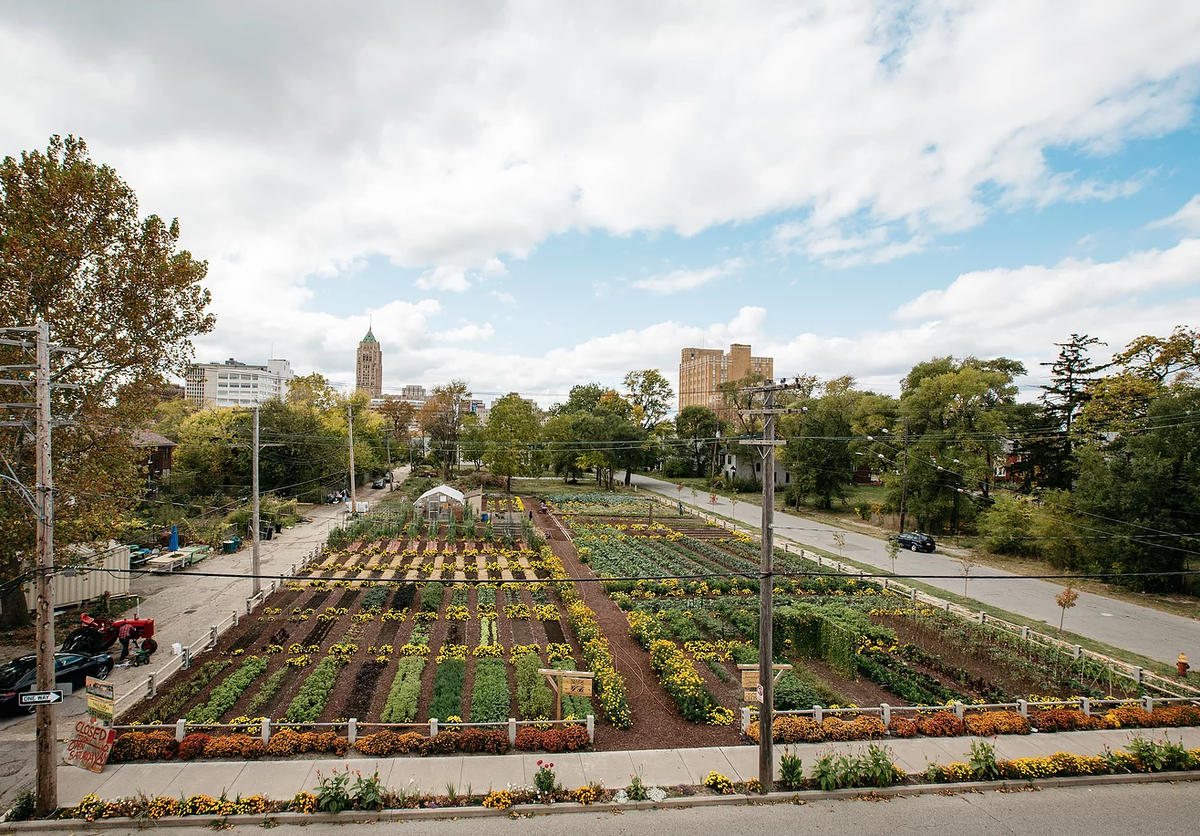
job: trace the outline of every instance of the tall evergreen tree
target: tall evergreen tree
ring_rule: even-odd
[[[1042,401],[1045,412],[1058,431],[1057,439],[1044,446],[1046,458],[1041,467],[1042,475],[1041,482],[1044,486],[1054,488],[1069,488],[1073,477],[1072,455],[1073,451],[1072,431],[1074,422],[1087,397],[1087,388],[1097,374],[1111,364],[1094,365],[1088,351],[1093,346],[1107,344],[1094,337],[1072,333],[1067,343],[1055,343],[1061,349],[1058,358],[1052,362],[1039,364],[1050,368],[1050,383],[1041,387],[1043,391]]]

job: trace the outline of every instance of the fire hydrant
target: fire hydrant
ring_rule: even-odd
[[[1177,662],[1177,670],[1179,678],[1186,679],[1190,667],[1186,655],[1181,652],[1178,657]]]

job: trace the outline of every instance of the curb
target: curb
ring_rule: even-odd
[[[204,827],[214,820],[233,825],[257,826],[268,820],[278,824],[304,825],[320,823],[350,824],[401,821],[449,820],[467,818],[505,818],[514,814],[523,816],[622,812],[640,810],[725,806],[750,806],[790,803],[796,804],[835,800],[852,800],[865,796],[892,798],[943,793],[979,792],[1023,787],[1054,788],[1152,783],[1188,783],[1200,781],[1200,774],[1192,771],[1048,778],[1025,781],[998,781],[905,785],[882,788],[862,788],[821,791],[775,792],[763,795],[739,794],[669,798],[657,803],[649,801],[584,805],[576,802],[562,802],[551,805],[521,804],[506,810],[495,810],[478,806],[449,808],[398,809],[375,812],[354,811],[346,814],[306,813],[245,814],[220,817],[199,815],[148,820],[120,817],[87,822],[76,819],[47,820],[0,823],[0,833],[45,833],[62,831]]]

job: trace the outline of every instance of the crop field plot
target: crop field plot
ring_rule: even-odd
[[[192,666],[161,686],[157,697],[135,707],[126,718],[143,723],[172,723],[181,717],[198,724],[250,724],[265,717],[288,723],[366,722],[411,723],[437,718],[444,723],[552,719],[552,693],[538,667],[582,668],[583,651],[568,612],[573,587],[544,543],[537,552],[526,543],[448,539],[444,522],[433,539],[423,525],[419,538],[360,539],[327,553],[301,571],[305,578],[290,580],[236,627],[227,632],[214,650],[196,657]],[[563,715],[581,719],[597,712],[588,698],[570,698]],[[518,685],[523,669],[532,667],[535,681]]]
[[[1139,693],[1129,680],[1111,680],[1107,668],[926,607],[917,607],[876,583],[845,576],[791,553],[777,549],[774,591],[776,660],[795,666],[777,685],[775,704],[779,710],[856,706],[940,706],[957,701],[969,705],[1043,697],[1125,698]],[[580,572],[593,576],[626,618],[630,634],[643,651],[663,694],[673,700],[681,716],[696,724],[719,724],[744,703],[737,663],[757,663],[759,545],[748,536],[697,525],[697,520],[643,512],[637,519],[609,512],[602,495],[549,497],[548,505],[570,528]],[[622,511],[630,505],[627,498],[613,498],[612,507]]]
[[[746,741],[737,713],[747,705],[737,665],[757,663],[759,547],[751,538],[640,503],[601,494],[575,494],[518,500],[521,535],[497,535],[479,520],[432,522],[400,516],[384,523],[363,521],[332,535],[324,553],[206,651],[123,717],[124,722],[170,725],[183,718],[200,736],[241,731],[242,752],[288,755],[303,751],[344,751],[349,718],[360,723],[360,752],[378,755],[400,752],[505,751],[510,745],[508,718],[531,723],[515,735],[517,748],[558,750],[589,745],[581,726],[545,726],[556,714],[556,696],[539,670],[551,668],[592,672],[593,695],[563,697],[564,720],[596,719],[595,748],[612,749],[728,745]],[[793,665],[775,688],[775,709],[903,707],[935,709],[958,701],[967,706],[1027,699],[1118,698],[1139,695],[1128,680],[1112,681],[1105,667],[930,608],[917,606],[874,582],[836,573],[796,554],[777,549],[774,588],[776,661]],[[832,718],[833,730],[807,719],[793,739],[845,739],[855,714]],[[916,733],[911,709],[893,730],[874,719],[854,734]],[[159,732],[163,749],[128,743],[126,759],[159,757],[173,745],[167,732]],[[964,724],[943,710],[923,733],[961,732]],[[264,748],[251,740],[266,720],[289,727]],[[205,756],[235,756],[239,750],[230,742],[208,745]],[[431,718],[450,731],[429,739]],[[547,541],[542,531],[567,531],[570,536]],[[486,733],[459,724],[500,724]],[[1128,715],[1104,721],[1129,725]],[[1028,731],[1027,721],[1003,720]]]

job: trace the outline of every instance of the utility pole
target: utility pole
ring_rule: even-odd
[[[388,467],[388,471],[387,489],[389,493],[392,491],[393,485],[392,461],[390,451],[390,427],[385,430],[385,442],[387,453]]]
[[[763,408],[740,410],[742,415],[762,415],[764,427],[762,440],[751,439],[742,443],[761,447],[760,454],[763,460],[761,539],[759,643],[759,683],[761,695],[759,714],[759,780],[764,793],[773,791],[773,696],[775,673],[773,657],[773,528],[775,487],[774,482],[775,446],[786,445],[786,440],[776,440],[775,435],[775,417],[794,410],[776,408],[774,398],[777,391],[797,387],[782,380],[779,384],[767,383],[742,390],[752,398],[757,392],[763,395]]]
[[[352,404],[348,404],[349,463],[350,493],[350,512],[352,516],[355,512],[356,508],[356,501],[355,496],[356,492],[355,479],[354,447],[353,438],[353,411]]]
[[[51,374],[51,355],[55,352],[78,353],[76,349],[51,344],[49,340],[49,322],[39,320],[34,326],[0,328],[0,344],[34,351],[35,364],[19,364],[0,367],[0,372],[19,372],[17,378],[0,378],[0,384],[29,390],[28,372],[34,372],[35,403],[6,403],[1,406],[7,411],[34,410],[33,428],[29,419],[0,421],[0,426],[17,428],[27,433],[33,429],[35,437],[36,483],[32,491],[18,480],[10,467],[11,478],[6,477],[30,506],[36,518],[36,559],[35,580],[36,602],[36,689],[44,691],[53,690],[55,685],[54,584],[54,506],[52,460],[52,431],[55,424],[71,423],[66,420],[52,418],[51,392],[56,388],[78,388],[75,384],[55,382]],[[36,709],[35,731],[36,777],[35,812],[43,817],[57,810],[57,737],[53,705],[39,705]]]
[[[903,452],[902,493],[901,497],[899,515],[899,532],[903,534],[905,526],[908,465],[909,425],[907,417],[904,419]]]
[[[54,691],[55,680],[54,591],[53,584],[54,554],[54,500],[53,496],[51,399],[49,325],[45,320],[36,324],[36,390],[37,410],[36,433],[36,491],[39,504],[36,537],[37,571],[36,579],[37,633],[36,688],[41,691]],[[57,739],[54,706],[40,704],[36,709],[36,808],[39,815],[48,815],[57,809]]]
[[[260,499],[259,476],[259,407],[256,402],[253,413],[252,450],[252,554],[251,568],[252,580],[252,595],[256,596],[261,592],[260,571]]]

